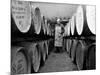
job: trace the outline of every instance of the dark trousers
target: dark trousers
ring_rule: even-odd
[[[55,47],[55,52],[60,53],[58,52],[63,52],[62,47]]]

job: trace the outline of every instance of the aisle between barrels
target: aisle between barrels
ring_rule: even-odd
[[[43,67],[40,68],[39,73],[52,72],[58,72],[69,71],[73,71],[78,70],[76,65],[72,62],[69,56],[66,52],[61,53],[57,53],[51,52],[51,53],[48,57],[48,58],[45,63]]]

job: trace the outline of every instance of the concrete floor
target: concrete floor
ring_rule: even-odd
[[[58,72],[69,71],[73,71],[77,70],[77,68],[75,64],[73,63],[69,57],[69,55],[65,52],[61,53],[57,53],[51,52],[51,53],[48,57],[48,58],[45,63],[44,66],[40,68],[39,73],[52,72]]]

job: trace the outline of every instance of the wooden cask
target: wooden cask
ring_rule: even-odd
[[[95,22],[95,18],[96,14],[95,16],[96,11],[95,10],[95,6],[85,5],[87,6],[83,5],[81,5],[77,8],[76,17],[76,27],[78,35],[86,36],[95,35],[95,29],[96,27]]]
[[[31,24],[31,15],[30,2],[23,1],[13,0],[11,2],[11,22],[13,21],[13,23],[11,23],[11,28],[12,26],[12,32],[16,32],[20,31],[22,33],[26,33],[30,30]]]

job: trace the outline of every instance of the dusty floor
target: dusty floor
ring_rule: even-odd
[[[56,53],[52,52],[48,57],[48,58],[45,63],[43,67],[40,67],[42,68],[38,71],[41,73],[46,72],[56,72],[69,71],[77,70],[77,68],[75,64],[73,63],[69,57],[69,56],[66,52],[60,53]]]

